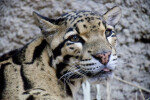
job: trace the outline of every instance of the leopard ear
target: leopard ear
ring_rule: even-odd
[[[121,16],[121,11],[119,7],[114,7],[111,9],[103,15],[104,20],[110,25],[115,26],[118,22]]]
[[[33,15],[35,19],[36,24],[39,26],[44,36],[46,37],[50,35],[53,35],[55,32],[56,34],[56,32],[60,26],[59,25],[60,21],[63,21],[59,19],[51,19],[47,17],[41,15],[35,12],[33,12]]]

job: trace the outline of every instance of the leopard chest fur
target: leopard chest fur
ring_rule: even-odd
[[[1,86],[0,90],[1,94],[0,96],[2,100],[26,100],[30,99],[41,100],[45,99],[60,100],[71,100],[71,97],[68,97],[65,93],[63,86],[59,82],[59,81],[56,76],[56,70],[49,65],[50,59],[46,48],[45,40],[41,37],[29,44],[25,47],[19,50],[14,51],[12,52],[16,55],[11,55],[12,53],[7,54],[1,57],[0,68],[0,82]],[[44,45],[43,48],[42,47],[39,52],[38,48],[40,46],[41,46]],[[33,43],[35,46],[33,50],[32,47]],[[31,52],[35,52],[31,54],[30,55]],[[24,56],[27,55],[29,56]],[[38,49],[38,53],[37,51]]]

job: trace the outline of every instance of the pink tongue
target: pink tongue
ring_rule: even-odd
[[[102,69],[107,72],[109,72],[111,70],[107,68]]]

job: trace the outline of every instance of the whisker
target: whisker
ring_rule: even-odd
[[[68,72],[66,73],[59,78],[59,80],[60,80],[67,75],[71,74],[73,72]]]
[[[67,75],[72,73],[71,69],[72,70],[76,68],[72,67],[69,69],[68,69],[67,73],[66,73],[59,78],[59,80],[60,80]]]
[[[72,73],[73,74],[69,76],[68,75],[67,80],[69,80],[71,76],[76,75]],[[73,70],[74,73],[79,71],[79,69],[75,69],[77,70]]]

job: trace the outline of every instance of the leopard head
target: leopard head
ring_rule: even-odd
[[[40,27],[44,37],[48,43],[49,47],[49,55],[51,59],[51,67],[55,68],[58,79],[68,82],[80,80],[79,81],[87,80],[92,83],[99,83],[105,80],[107,80],[113,77],[113,72],[115,68],[117,65],[116,44],[116,39],[117,41],[116,34],[114,28],[114,27],[118,22],[121,16],[120,9],[119,7],[114,7],[107,12],[102,16],[97,13],[98,12],[84,11],[72,12],[64,14],[61,16],[55,19],[51,19],[34,12],[34,15],[39,26]]]

